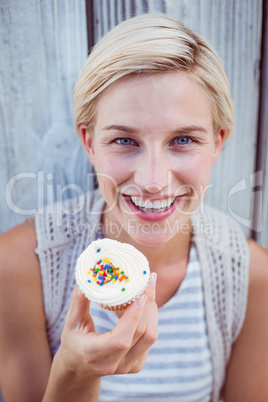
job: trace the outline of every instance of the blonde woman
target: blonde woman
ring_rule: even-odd
[[[124,22],[107,34],[92,51],[77,81],[75,89],[75,114],[77,131],[98,177],[99,189],[65,205],[64,213],[58,204],[53,213],[37,214],[34,221],[27,222],[1,235],[0,314],[1,387],[5,401],[155,401],[217,401],[222,397],[227,402],[266,401],[268,393],[268,252],[251,240],[246,240],[240,228],[227,216],[203,204],[203,197],[209,182],[211,166],[215,163],[233,126],[233,107],[228,83],[221,62],[213,49],[201,38],[176,21],[163,15],[143,15]],[[149,259],[152,274],[144,297],[127,307],[124,313],[109,312],[88,301],[75,286],[74,271],[77,257],[97,235],[133,244]]]

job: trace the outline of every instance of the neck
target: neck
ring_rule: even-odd
[[[123,242],[131,244],[144,254],[148,260],[151,270],[159,273],[168,266],[176,265],[182,263],[187,264],[189,256],[191,238],[191,234],[190,229],[188,232],[180,233],[175,234],[171,239],[161,244],[153,245],[144,245],[137,243],[124,229],[116,234],[108,229],[112,227],[110,219],[104,214],[103,218],[104,236],[110,238]]]
[[[139,249],[146,257],[152,270],[156,272],[160,272],[161,270],[166,268],[175,264],[177,267],[182,262],[187,262],[189,257],[191,236],[190,233],[186,235],[178,233],[180,234],[175,235],[172,239],[165,243],[161,245],[153,246],[143,246],[138,244],[134,246]]]

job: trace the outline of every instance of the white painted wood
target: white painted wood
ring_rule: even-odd
[[[0,46],[1,50],[0,65],[0,150],[1,154],[0,165],[0,203],[1,209],[0,232],[5,230],[24,220],[27,214],[59,198],[67,184],[76,185],[84,190],[87,186],[87,172],[90,168],[73,128],[72,96],[73,88],[77,75],[85,61],[87,56],[87,39],[85,2],[74,0],[30,0],[23,2],[19,0],[3,0],[0,5]],[[75,190],[65,190],[63,196],[76,194]],[[13,185],[10,180],[15,177]],[[21,213],[24,208],[25,213]]]
[[[261,84],[261,89],[259,111],[260,111],[259,118],[259,143],[257,163],[257,169],[259,172],[260,183],[256,183],[256,189],[259,193],[259,197],[256,199],[255,218],[257,225],[260,230],[256,234],[256,240],[261,244],[268,249],[268,3],[266,2],[263,9],[264,14],[263,17],[263,39],[261,67],[262,72],[260,86]]]
[[[117,22],[137,14],[148,12],[163,12],[182,21],[185,25],[204,36],[215,47],[223,61],[231,87],[236,113],[236,124],[233,137],[219,159],[213,170],[211,182],[212,186],[207,193],[207,202],[231,214],[236,220],[240,222],[246,234],[250,234],[253,227],[253,212],[251,178],[255,168],[258,114],[259,84],[259,70],[261,35],[262,7],[262,0],[245,0],[241,1],[231,0],[150,0],[146,1],[140,0],[129,1],[111,0],[109,2],[94,0],[96,11],[95,17],[100,23],[95,25],[95,36],[96,42],[107,31],[107,27],[114,25],[113,15],[110,10],[117,4]]]

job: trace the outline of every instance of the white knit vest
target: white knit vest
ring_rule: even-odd
[[[244,320],[247,301],[249,253],[246,239],[239,226],[232,221],[228,216],[210,207],[204,206],[205,213],[195,212],[192,217],[192,225],[194,233],[193,240],[196,245],[202,271],[203,279],[205,305],[208,329],[209,342],[211,351],[213,368],[213,389],[212,402],[218,402],[220,391],[224,383],[226,369],[229,359],[232,345],[240,332]],[[52,351],[58,346],[75,283],[74,272],[77,258],[80,254],[96,237],[96,233],[100,227],[100,218],[104,204],[104,200],[98,191],[69,201],[63,205],[56,204],[37,214],[35,220],[37,239],[38,244],[36,252],[39,257],[43,289],[44,305],[47,323],[47,331],[50,347]]]

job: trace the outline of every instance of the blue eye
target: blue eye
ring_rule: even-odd
[[[175,143],[179,145],[188,145],[194,141],[189,137],[178,137],[175,139]]]
[[[118,138],[114,140],[117,144],[122,145],[128,146],[131,145],[137,145],[135,141],[130,138],[126,137],[122,137],[124,138]]]

